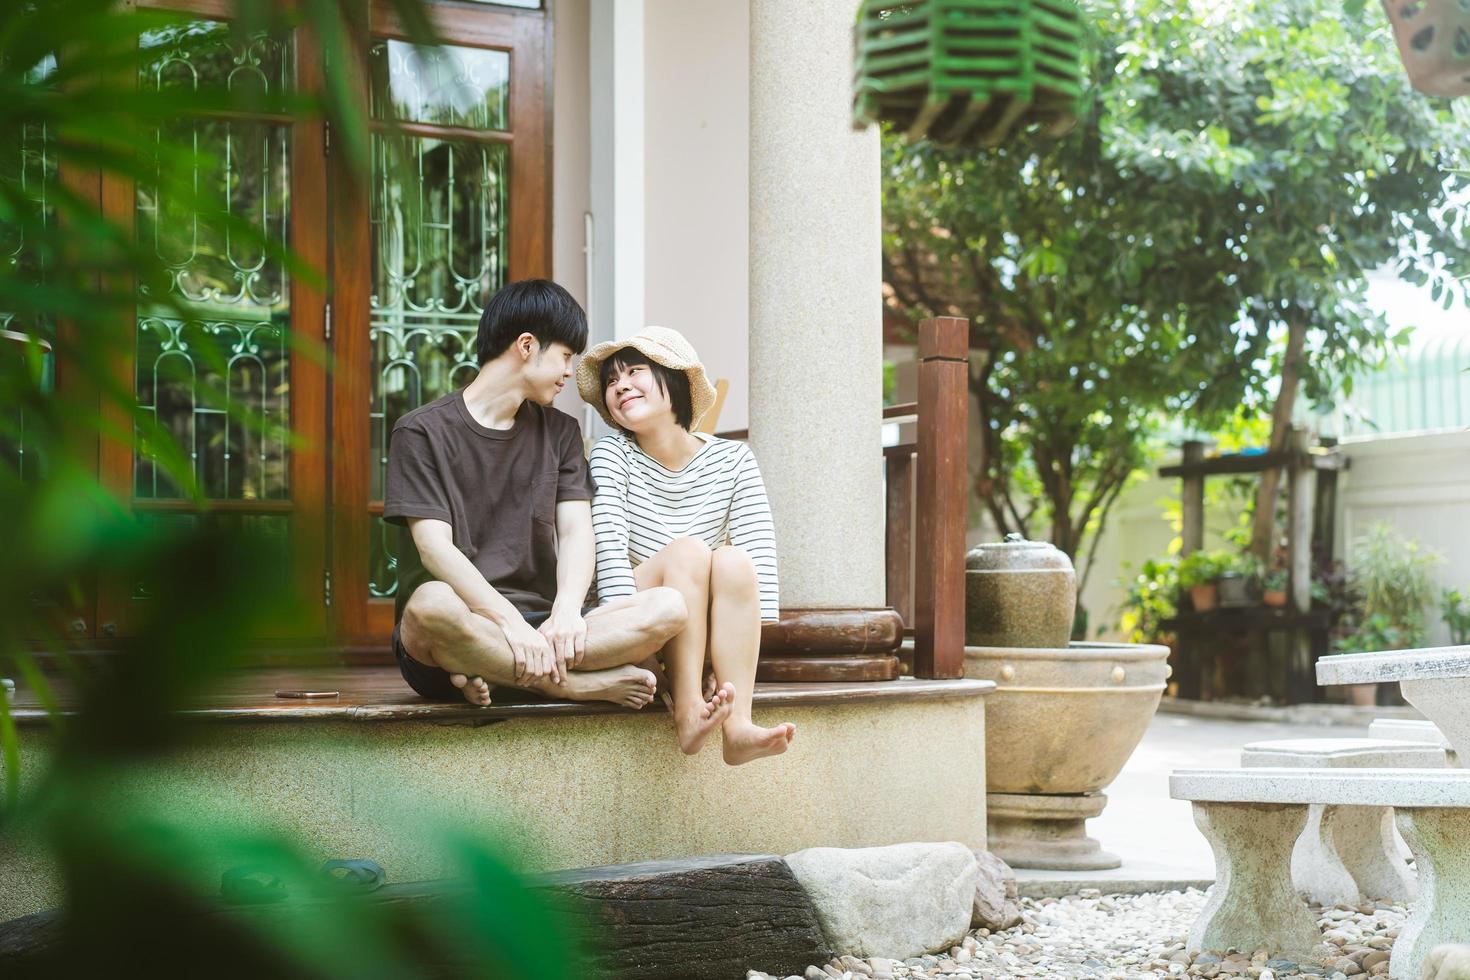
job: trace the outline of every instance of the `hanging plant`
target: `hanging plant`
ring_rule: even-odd
[[[1064,132],[1075,123],[1082,86],[1080,17],[1072,0],[862,0],[855,32],[854,83],[854,121],[859,127],[887,121],[912,138],[927,137],[944,144],[965,143],[998,144],[1014,130],[1039,124],[1052,133]]]
[[[1470,0],[1384,0],[1384,6],[1391,22],[1401,57],[1414,89],[1429,95],[1451,98],[1470,94]]]

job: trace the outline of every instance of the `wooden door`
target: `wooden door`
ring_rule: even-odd
[[[461,2],[430,4],[445,46],[427,57],[417,53],[383,3],[371,6],[363,83],[371,109],[372,168],[364,188],[340,162],[334,165],[331,497],[333,512],[330,572],[332,620],[342,641],[381,645],[392,631],[400,530],[381,520],[389,435],[396,419],[409,410],[466,384],[476,374],[475,339],[479,315],[490,295],[506,282],[550,274],[548,80],[550,20],[546,11]]]
[[[110,423],[136,438],[104,439],[98,456],[101,480],[145,521],[162,528],[177,522],[225,521],[270,541],[282,575],[290,578],[312,613],[280,631],[320,635],[327,626],[320,595],[325,577],[326,474],[326,374],[323,360],[305,349],[325,339],[326,298],[322,287],[292,273],[278,257],[224,230],[221,214],[244,217],[271,242],[286,246],[318,271],[327,268],[327,196],[323,122],[262,113],[223,113],[175,120],[156,134],[161,146],[177,140],[209,153],[194,175],[200,193],[194,201],[171,200],[167,190],[110,175],[102,180],[102,208],[162,258],[171,272],[169,288],[191,305],[187,320],[171,314],[140,286],[135,309],[119,327],[134,339],[117,366],[117,382],[136,392],[141,409],[171,432],[206,501],[201,505],[161,466],[157,450],[135,435],[134,420],[114,413]],[[138,39],[152,54],[138,78],[119,82],[154,88],[251,86],[266,91],[320,86],[320,61],[296,33],[236,39],[222,20],[230,5],[204,0],[181,0],[166,7],[200,15],[186,26],[162,27]],[[128,633],[150,602],[149,582],[104,581],[99,587],[98,618],[103,637]],[[180,30],[209,36],[204,48],[179,46]],[[264,428],[244,424],[233,410],[241,407],[263,420]]]

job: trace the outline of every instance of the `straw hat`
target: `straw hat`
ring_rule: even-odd
[[[576,370],[577,385],[582,398],[594,407],[611,427],[617,428],[607,408],[600,376],[603,362],[620,350],[632,348],[644,355],[649,361],[675,371],[683,371],[689,379],[692,413],[690,428],[695,429],[716,400],[716,392],[692,345],[677,331],[659,326],[648,326],[632,337],[597,344],[583,357]]]

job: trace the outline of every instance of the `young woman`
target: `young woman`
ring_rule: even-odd
[[[778,580],[773,526],[759,469],[747,445],[690,431],[714,403],[715,391],[689,342],[673,330],[653,326],[626,340],[599,344],[586,355],[576,371],[580,393],[617,432],[596,442],[589,461],[596,488],[592,509],[596,540],[597,596],[602,604],[654,587],[671,587],[683,594],[688,610],[687,626],[662,649],[680,747],[687,754],[698,752],[714,729],[721,728],[724,760],[733,766],[785,751],[795,734],[794,723],[763,728],[752,722],[751,707],[762,621],[775,621],[778,611]],[[703,687],[705,661],[711,663],[716,687],[711,695]]]

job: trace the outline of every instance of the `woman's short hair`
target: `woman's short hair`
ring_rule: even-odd
[[[608,386],[618,372],[640,365],[649,367],[660,389],[669,398],[677,424],[689,431],[692,425],[692,403],[689,379],[685,372],[671,369],[650,360],[635,348],[625,346],[604,358],[600,368],[600,382],[604,397]]]

